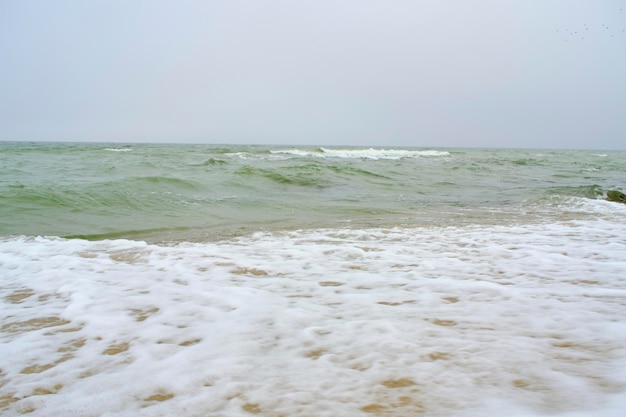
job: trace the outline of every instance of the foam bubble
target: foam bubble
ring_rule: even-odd
[[[498,414],[521,416],[614,416],[623,409],[626,384],[626,283],[623,272],[626,261],[625,226],[602,220],[547,225],[294,231],[280,234],[259,233],[249,237],[214,243],[185,243],[174,246],[160,246],[126,240],[90,241],[49,238],[4,239],[0,241],[0,268],[3,272],[0,297],[2,320],[0,354],[5,360],[0,374],[1,406],[5,415],[159,416],[232,415],[347,416],[370,415],[472,416]]]

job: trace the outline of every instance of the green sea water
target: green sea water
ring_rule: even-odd
[[[114,144],[0,143],[0,359],[0,415],[5,416],[244,416],[428,416],[621,417],[626,406],[626,204],[605,200],[609,190],[624,191],[626,152],[521,150]]]
[[[603,199],[608,190],[623,190],[626,186],[626,151],[572,151],[477,149],[359,148],[333,147],[129,144],[21,143],[0,143],[0,236],[56,236],[94,239],[125,238],[153,241],[202,241],[247,234],[260,230],[302,229],[328,227],[370,227],[404,225],[513,224],[517,222],[539,222],[596,215],[580,206],[583,202]]]

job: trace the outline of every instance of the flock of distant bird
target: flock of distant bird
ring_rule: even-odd
[[[563,40],[566,42],[570,40],[577,39],[584,40],[586,36],[591,35],[590,28],[587,24],[584,24],[582,29],[571,30],[569,29],[556,29],[556,33],[557,32],[567,35],[567,37]],[[613,38],[617,35],[623,34],[626,35],[626,27],[618,28],[616,29],[606,24],[602,24],[602,28],[601,30],[611,37]],[[624,11],[624,9],[619,9],[620,13]]]

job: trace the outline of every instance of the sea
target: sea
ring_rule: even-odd
[[[337,417],[398,416],[455,417],[503,416],[622,417],[626,411],[626,204],[606,200],[607,191],[626,189],[626,151],[270,146],[157,144],[1,142],[0,151],[0,415],[4,416],[122,417],[141,416],[214,417]]]

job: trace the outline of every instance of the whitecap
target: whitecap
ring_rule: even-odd
[[[320,148],[324,156],[340,158],[345,158],[370,159],[374,160],[383,159],[389,159],[394,160],[406,158],[417,158],[423,156],[447,156],[450,154],[446,151],[426,150],[416,150],[394,149],[376,149],[372,148],[366,149],[338,149]]]
[[[127,147],[123,148],[105,148],[106,151],[117,152],[128,152],[132,151],[132,148],[128,148]]]
[[[450,156],[449,152],[445,151],[431,150],[417,150],[395,149],[373,149],[375,148],[352,149],[326,148],[322,147],[316,150],[288,149],[271,150],[270,153],[274,155],[287,155],[299,157],[334,158],[349,159],[360,159],[379,160],[383,159],[390,160],[397,160],[407,158],[432,157]]]

